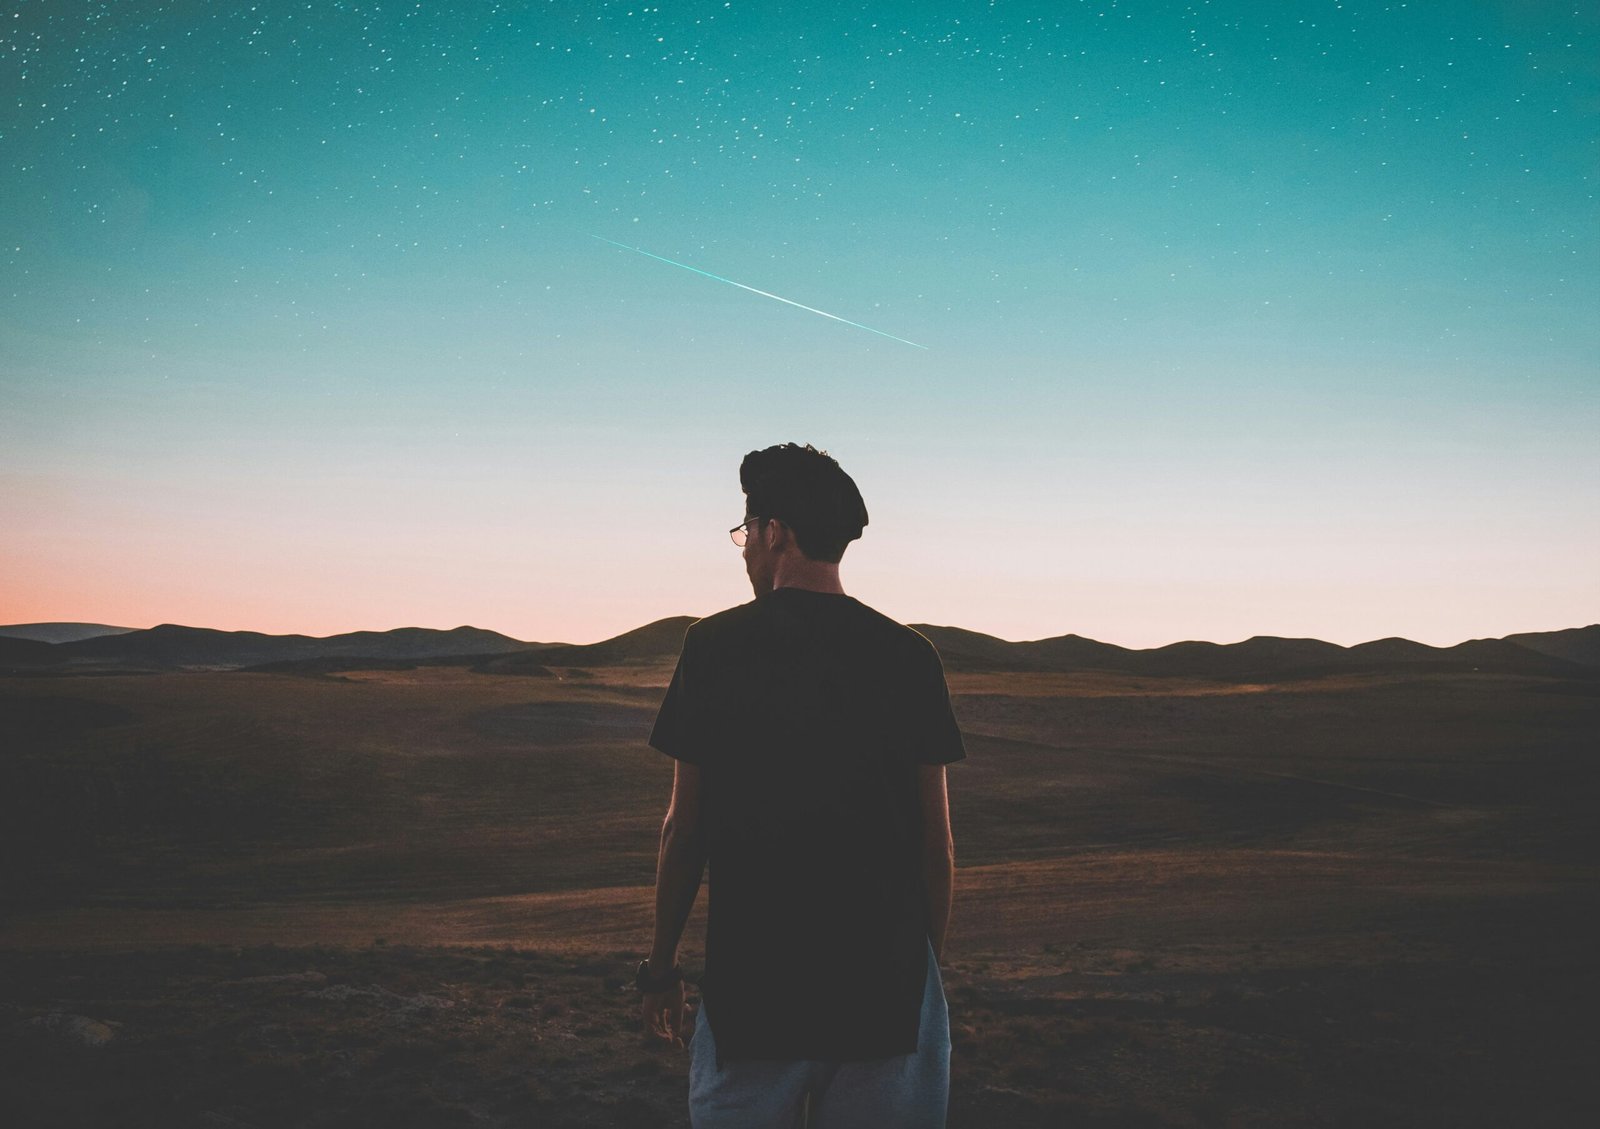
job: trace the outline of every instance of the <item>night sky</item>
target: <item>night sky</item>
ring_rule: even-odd
[[[0,622],[71,620],[310,632],[471,623],[530,639],[590,641],[669,614],[706,614],[750,594],[726,530],[741,519],[737,463],[747,450],[793,439],[829,448],[859,482],[874,520],[843,562],[847,589],[893,616],[1027,638],[1074,632],[1126,645],[1300,634],[1346,643],[1395,634],[1437,643],[1600,620],[1600,8],[1578,3],[702,3],[664,4],[32,3],[0,9]],[[827,317],[693,272],[700,270],[835,316]]]

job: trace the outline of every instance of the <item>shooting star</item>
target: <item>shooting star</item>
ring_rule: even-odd
[[[644,250],[595,235],[590,237],[621,249],[625,249],[691,272],[801,309],[917,348],[927,350],[926,346],[863,324],[747,285]]]

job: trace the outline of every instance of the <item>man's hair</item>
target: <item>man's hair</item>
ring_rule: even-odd
[[[748,516],[782,520],[793,532],[800,550],[808,559],[838,563],[848,543],[860,537],[869,517],[857,485],[831,456],[808,445],[787,443],[748,453],[741,463],[740,476]]]

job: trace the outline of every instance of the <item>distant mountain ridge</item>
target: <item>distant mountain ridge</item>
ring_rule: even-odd
[[[1347,647],[1319,640],[1258,636],[1231,645],[1187,640],[1147,650],[1128,649],[1072,635],[1036,641],[1013,643],[957,628],[918,624],[913,626],[936,644],[948,669],[966,671],[1040,671],[1101,670],[1156,676],[1178,675],[1233,680],[1401,670],[1474,670],[1482,672],[1558,676],[1600,676],[1600,624],[1548,633],[1527,633],[1502,639],[1479,639],[1441,648],[1399,638],[1380,639]]]
[[[55,644],[108,635],[128,633],[139,629],[94,623],[72,622],[42,622],[0,626],[0,638],[15,638]]]
[[[320,637],[221,631],[170,624],[55,643],[15,636],[0,626],[0,670],[62,673],[246,668],[308,674],[359,668],[364,660],[385,668],[447,663],[493,674],[549,675],[551,667],[599,667],[666,661],[676,656],[693,617],[676,615],[593,644],[533,643],[469,625],[445,631],[412,627]],[[1360,672],[1450,670],[1562,677],[1600,677],[1600,625],[1463,642],[1452,647],[1435,647],[1400,638],[1379,639],[1347,647],[1319,640],[1258,636],[1231,645],[1188,640],[1150,649],[1129,649],[1072,634],[1018,643],[957,627],[914,624],[936,645],[949,671],[1060,672],[1099,670],[1153,676],[1187,676],[1236,681]]]
[[[1600,626],[1593,625],[1586,627],[1536,633],[1521,633],[1503,637],[1505,641],[1545,654],[1575,662],[1588,666],[1600,667]]]
[[[486,660],[473,668],[484,673],[538,673],[552,666],[576,667],[620,665],[673,657],[680,651],[685,632],[697,618],[689,616],[677,616],[656,621],[607,640],[585,645],[549,644]]]
[[[325,637],[217,630],[164,623],[153,628],[50,645],[27,640],[0,640],[0,664],[151,669],[211,668],[230,669],[266,664],[338,658],[413,660],[453,656],[479,656],[519,651],[535,645],[492,631],[466,626],[445,630],[408,627],[385,631],[361,631]],[[11,644],[32,644],[26,652]]]

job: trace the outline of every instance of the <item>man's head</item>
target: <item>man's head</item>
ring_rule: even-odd
[[[757,594],[770,591],[778,563],[787,554],[815,563],[838,564],[848,543],[860,537],[869,517],[856,484],[831,456],[808,445],[788,443],[749,453],[740,466],[741,486],[746,497],[745,517],[759,520],[750,522],[744,555],[747,571]]]

